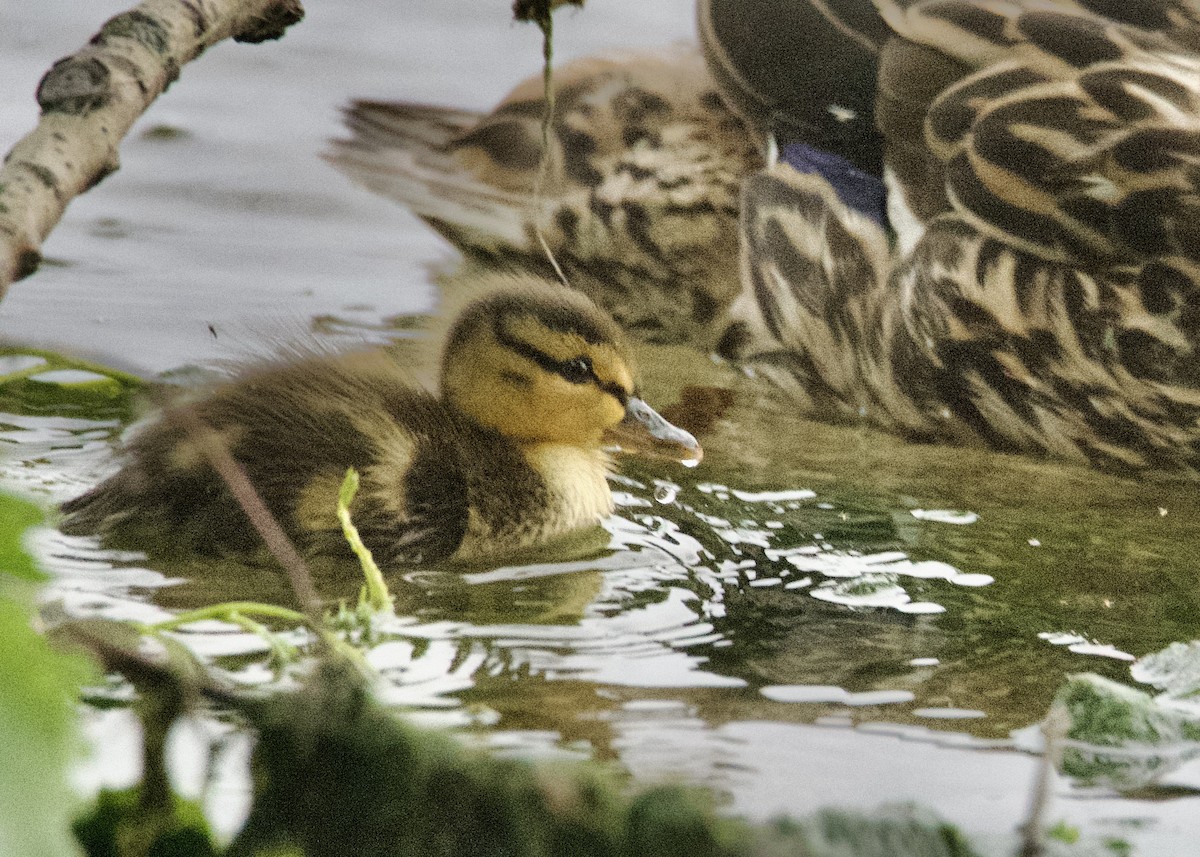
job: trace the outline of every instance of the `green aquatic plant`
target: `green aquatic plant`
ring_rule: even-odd
[[[1102,785],[1121,790],[1141,789],[1200,754],[1200,640],[1185,644],[1179,642],[1135,662],[1130,671],[1136,679],[1164,690],[1156,696],[1138,688],[1090,673],[1070,675],[1055,697],[1055,704],[1070,716],[1061,765],[1062,771],[1086,785]]]
[[[360,607],[375,611],[392,612],[394,608],[394,600],[390,594],[383,576],[370,551],[363,542],[352,520],[349,508],[359,488],[359,475],[356,469],[352,467],[347,469],[338,497],[337,514],[345,538],[358,560],[364,575],[365,583],[360,595]]]
[[[337,502],[337,512],[345,537],[361,566],[364,580],[356,607],[350,608],[343,600],[335,611],[325,611],[317,623],[308,614],[279,605],[255,601],[223,602],[188,611],[156,623],[131,623],[141,634],[170,640],[167,633],[191,624],[212,620],[226,622],[258,636],[267,644],[270,652],[270,664],[277,672],[297,663],[303,655],[298,647],[258,619],[285,623],[293,627],[305,627],[326,647],[340,651],[343,656],[361,660],[361,655],[352,643],[369,639],[373,622],[381,615],[394,615],[393,601],[383,577],[368,548],[364,545],[352,520],[349,508],[358,487],[358,473],[350,467],[341,488]]]
[[[136,395],[146,387],[142,380],[131,374],[51,351],[11,346],[0,346],[0,408],[35,413],[48,410],[71,415],[110,417],[128,420],[134,416]]]

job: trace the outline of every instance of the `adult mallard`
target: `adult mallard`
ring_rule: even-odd
[[[348,467],[358,468],[363,482],[351,510],[365,544],[385,563],[495,560],[596,524],[613,509],[606,477],[612,464],[607,447],[696,462],[701,452],[693,437],[666,422],[637,397],[633,365],[619,327],[583,295],[531,277],[495,274],[457,318],[445,339],[440,396],[413,386],[410,374],[385,350],[314,356],[251,370],[185,407],[193,419],[182,420],[172,411],[133,437],[124,468],[92,490],[63,505],[65,533],[100,533],[122,544],[169,544],[182,551],[220,552],[253,548],[259,542],[248,520],[201,450],[204,439],[187,426],[198,423],[222,440],[286,532],[309,552],[345,552],[336,513],[339,486]]]
[[[1200,17],[1195,0],[1012,2],[945,0],[699,0],[700,35],[711,76],[688,54],[578,63],[560,71],[554,166],[540,209],[531,207],[539,144],[540,81],[526,82],[488,117],[437,108],[358,102],[346,114],[355,137],[335,145],[329,159],[367,186],[403,201],[470,255],[545,268],[532,226],[539,221],[574,285],[594,296],[636,333],[657,340],[686,339],[748,364],[786,389],[803,413],[825,419],[863,421],[916,439],[958,442],[1130,468],[1196,468],[1200,431],[1200,369],[1193,351],[1200,323],[1197,201]],[[760,172],[760,154],[769,135],[783,158]]]
[[[672,50],[653,54],[577,61],[554,71],[556,102],[548,170],[539,196],[535,192],[542,152],[543,83],[540,75],[517,86],[490,115],[410,103],[355,101],[344,113],[353,137],[333,143],[326,159],[365,187],[403,203],[473,259],[491,265],[518,266],[548,277],[555,276],[537,234],[538,227],[572,286],[589,295],[636,337],[657,342],[702,341],[724,323],[724,312],[737,292],[738,202],[742,178],[763,164],[754,135],[722,102],[700,56],[694,51]]]
[[[864,97],[860,75],[843,88],[807,89],[803,69],[782,78],[768,51],[755,66],[756,4],[707,0],[700,7],[702,38],[730,100],[763,128],[779,132],[782,160],[745,182],[741,217],[742,287],[721,351],[751,364],[789,389],[804,411],[827,418],[861,420],[916,438],[971,443],[1122,468],[1196,469],[1200,462],[1200,75],[1200,6],[1180,0],[1123,4],[1091,0],[1054,2],[877,1],[827,3],[807,0],[767,6],[808,10],[795,20],[822,20],[843,34],[840,43],[809,39],[805,28],[769,24],[771,44],[788,44],[808,67],[866,64],[875,88]],[[860,121],[865,109],[875,130],[840,152],[829,126]],[[873,159],[887,168],[888,186],[871,173]]]

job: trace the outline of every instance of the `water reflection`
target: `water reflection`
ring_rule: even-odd
[[[669,403],[684,384],[737,389],[738,402],[703,431],[707,459],[696,472],[645,468],[614,478],[620,514],[608,523],[604,547],[588,559],[465,572],[425,569],[391,575],[400,615],[379,629],[366,655],[384,677],[379,694],[423,723],[454,727],[496,751],[526,755],[616,758],[642,781],[678,775],[728,791],[735,811],[762,818],[831,803],[872,811],[881,802],[915,799],[980,832],[1009,832],[1023,815],[1034,759],[1012,752],[987,752],[1040,718],[1064,674],[1089,670],[1124,679],[1126,658],[1200,636],[1200,496],[1190,484],[1116,479],[1064,466],[983,453],[912,446],[867,430],[808,424],[697,354],[647,349],[641,360],[650,401]],[[269,53],[217,49],[155,108],[156,128],[127,140],[123,172],[77,202],[46,247],[54,262],[4,300],[5,330],[58,347],[75,346],[157,370],[229,355],[230,339],[257,346],[260,332],[309,324],[319,337],[378,339],[387,315],[429,309],[434,295],[425,268],[445,247],[404,212],[309,164],[337,125],[335,105],[354,93],[483,107],[536,65],[537,33],[509,25],[506,4],[425,4],[420,15],[373,14],[362,3],[310,3],[310,20]],[[56,578],[44,597],[67,613],[153,620],[187,608],[240,597],[291,603],[287,585],[271,564],[163,563],[43,529],[31,545]],[[132,415],[37,412],[2,402],[0,483],[54,504],[88,488],[113,468],[112,443]],[[667,41],[690,33],[693,3],[680,0],[560,18],[558,56]],[[102,17],[92,4],[16,4],[0,64],[37,49],[14,90],[33,121],[32,90],[47,61],[79,46]],[[234,626],[203,623],[174,634],[244,684],[287,687],[294,679],[273,669],[265,640]],[[113,751],[92,769],[134,777],[137,740],[127,711],[89,711],[97,742]],[[1151,829],[1146,853],[1175,853],[1195,836],[1194,800],[1157,804]],[[225,831],[235,829],[245,793],[245,744],[221,775],[214,816]],[[1078,799],[1061,783],[1070,815],[1115,819],[1152,812],[1090,795]],[[321,569],[322,591],[332,603],[358,594],[355,568]],[[1130,831],[1109,820],[1093,830],[1128,839]],[[279,105],[247,122],[245,103]],[[94,691],[117,701],[130,695],[124,684]],[[0,374],[37,368],[28,360],[0,365]],[[450,68],[444,63],[446,38],[460,47]],[[302,645],[305,635],[280,627],[285,640]],[[233,80],[247,98],[225,98]]]
[[[757,445],[788,436],[793,452],[767,469],[746,467],[723,453],[720,431],[705,439],[710,458],[697,474],[633,467],[614,479],[619,513],[606,523],[603,549],[589,558],[467,570],[399,570],[392,577],[399,617],[379,627],[366,655],[385,679],[381,692],[388,701],[455,724],[564,737],[583,732],[600,752],[614,752],[616,713],[631,702],[683,693],[690,712],[709,723],[757,717],[786,721],[893,722],[940,726],[995,739],[1037,720],[1065,672],[1104,666],[1154,646],[1155,626],[1136,627],[1138,613],[1196,597],[1196,588],[1158,568],[1128,566],[1131,553],[1165,559],[1169,539],[1188,526],[1186,494],[1157,489],[1152,514],[1126,515],[1102,530],[1048,517],[1043,508],[1004,505],[1004,496],[947,491],[936,468],[894,490],[856,487],[853,449],[837,478],[815,471],[805,449],[813,428],[767,422]],[[69,615],[162,620],[172,611],[241,597],[290,602],[287,588],[269,563],[158,562],[44,529],[31,544],[57,575],[47,596]],[[3,481],[57,502],[81,490],[112,468],[112,447],[124,420],[15,414],[0,417],[9,450]],[[246,684],[289,681],[269,667],[270,646],[240,628],[208,624],[183,628],[175,636]],[[357,595],[356,569],[318,567],[321,590],[331,603]],[[1136,487],[1075,473],[1074,480],[1112,505]],[[1171,581],[1151,598],[1128,575]],[[1079,574],[1080,539],[1089,544],[1090,574]],[[738,427],[738,450],[753,461],[756,448]],[[1061,570],[1051,585],[1037,574],[1049,564]],[[901,481],[895,466],[874,474]],[[773,415],[768,406],[754,413],[760,421]],[[1123,550],[1106,555],[1102,547],[1119,543]]]

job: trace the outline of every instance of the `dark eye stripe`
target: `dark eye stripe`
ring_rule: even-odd
[[[507,348],[536,364],[545,371],[557,374],[572,384],[593,383],[604,392],[614,397],[623,407],[627,404],[628,394],[620,385],[610,382],[602,382],[594,373],[590,360],[585,356],[573,358],[565,361],[556,359],[526,342],[512,336],[498,324],[494,329],[497,340]]]
[[[629,395],[627,391],[618,384],[610,382],[602,382],[597,379],[596,382],[600,389],[605,392],[614,397],[622,407],[626,407],[628,403]]]

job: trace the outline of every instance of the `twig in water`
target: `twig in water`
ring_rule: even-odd
[[[1022,844],[1018,857],[1041,857],[1045,847],[1045,820],[1051,797],[1050,793],[1054,775],[1062,756],[1064,742],[1070,727],[1070,714],[1064,706],[1056,704],[1052,706],[1041,726],[1044,742],[1043,753],[1037,769],[1028,816],[1022,828]]]
[[[321,627],[320,603],[307,565],[272,513],[268,509],[241,466],[232,456],[218,435],[186,407],[167,410],[165,418],[178,422],[193,439],[230,491],[271,553],[286,571],[292,588],[298,602],[314,628]]]
[[[304,12],[299,0],[207,0],[203,3],[145,0],[137,6],[109,19],[79,52],[55,62],[37,86],[37,101],[42,113],[37,126],[15,145],[0,166],[0,298],[10,283],[32,274],[42,262],[41,244],[55,227],[70,201],[119,168],[118,145],[152,102],[178,77],[182,67],[225,38],[252,43],[281,37],[287,27],[302,19]]]
[[[556,107],[552,68],[553,56],[553,20],[549,5],[544,9],[538,9],[531,16],[543,33],[543,88],[544,106],[541,119],[541,137],[542,153],[533,187],[534,229],[538,242],[562,284],[569,287],[567,278],[545,238],[542,226],[542,201],[545,182],[548,177],[554,155],[550,143],[550,134]]]

